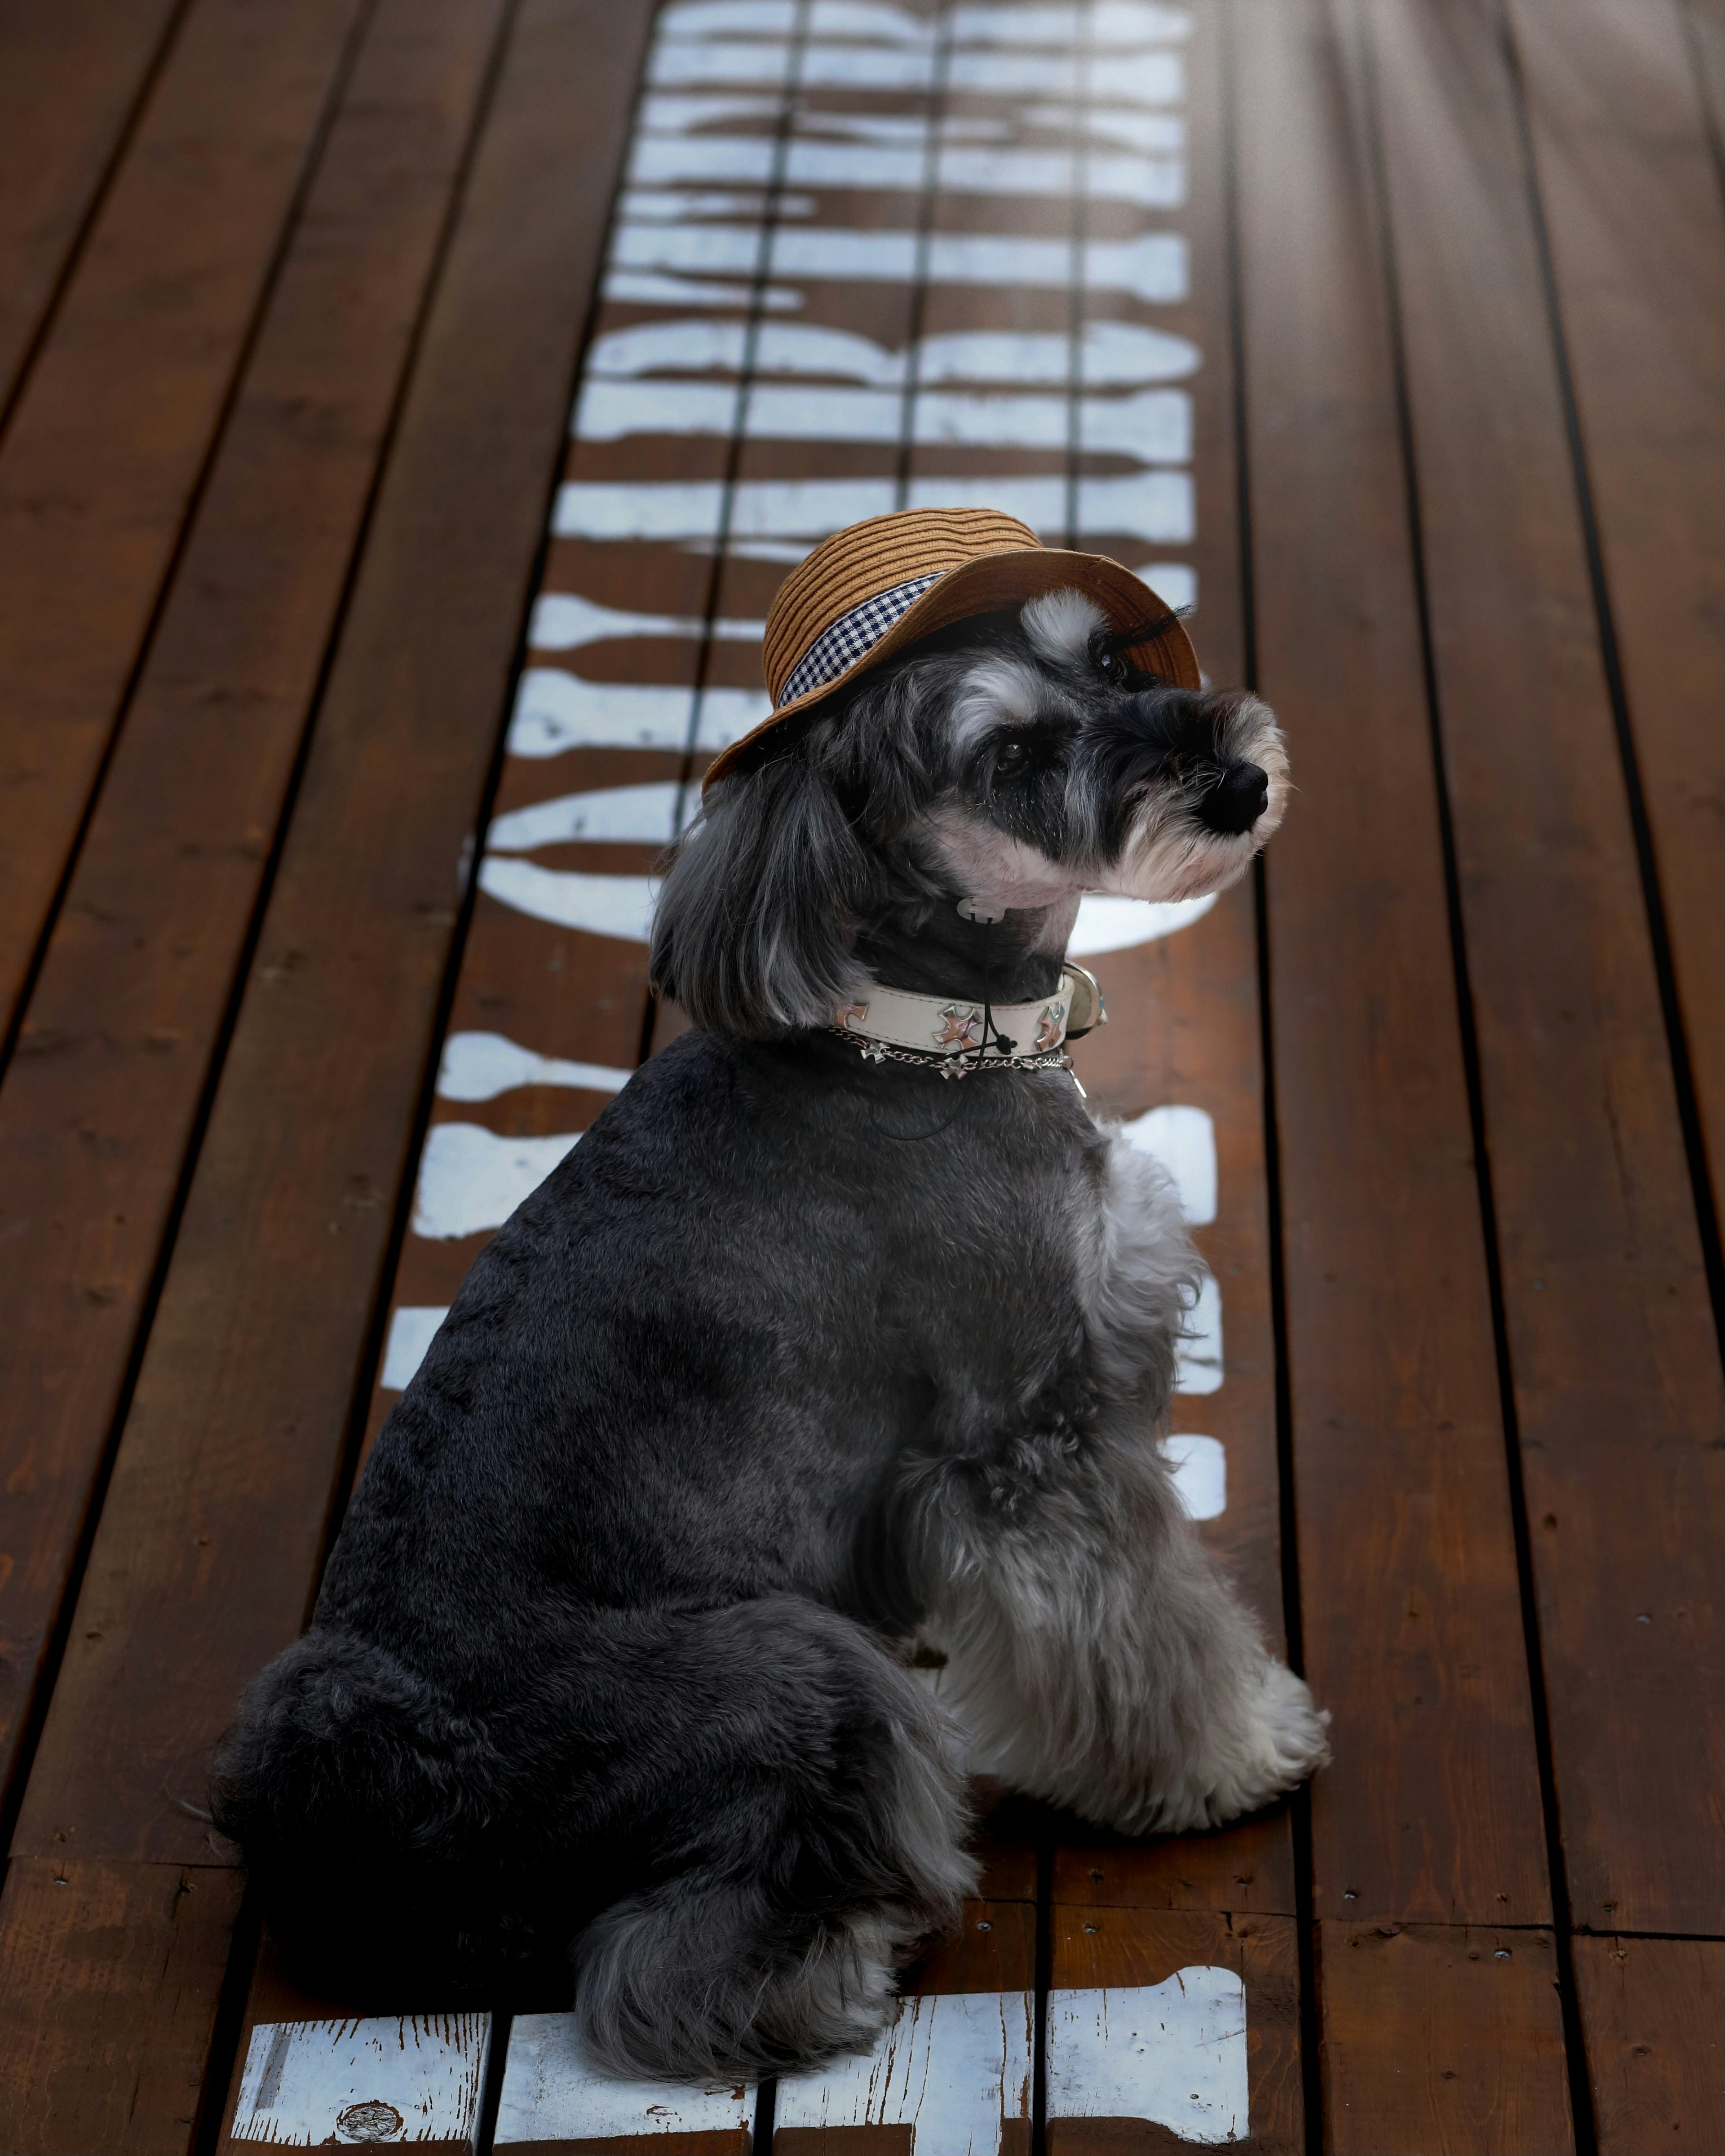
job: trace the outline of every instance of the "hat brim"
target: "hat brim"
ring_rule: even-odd
[[[1161,632],[1126,649],[1126,654],[1144,668],[1183,688],[1197,690],[1203,681],[1196,655],[1185,629],[1142,578],[1107,557],[1075,551],[1029,547],[982,556],[947,571],[921,596],[880,639],[842,673],[778,707],[757,726],[719,752],[704,775],[703,789],[736,770],[775,730],[827,701],[853,680],[926,636],[963,621],[1061,589],[1077,589],[1098,603],[1116,631],[1160,622]]]

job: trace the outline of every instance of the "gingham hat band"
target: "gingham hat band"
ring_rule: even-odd
[[[809,648],[789,673],[776,701],[779,707],[838,678],[865,655],[939,578],[940,571],[910,580],[868,598],[828,627]]]

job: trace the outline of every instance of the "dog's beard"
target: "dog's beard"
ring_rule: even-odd
[[[1283,819],[1289,791],[1289,766],[1279,730],[1267,706],[1254,697],[1245,697],[1220,727],[1214,769],[1177,787],[1148,786],[1135,808],[1112,873],[1101,887],[1112,895],[1165,901],[1194,899],[1225,890],[1237,881]],[[1200,808],[1205,781],[1239,765],[1255,765],[1264,772],[1267,785],[1266,807],[1249,830],[1239,833],[1218,832],[1206,825]]]

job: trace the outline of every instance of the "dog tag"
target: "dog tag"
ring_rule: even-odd
[[[1005,918],[1005,908],[992,909],[983,902],[970,897],[958,901],[957,910],[961,917],[985,926],[997,923]]]

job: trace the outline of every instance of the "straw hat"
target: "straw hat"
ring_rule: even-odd
[[[940,629],[1062,588],[1077,588],[1098,603],[1115,629],[1159,623],[1159,633],[1129,649],[1140,665],[1185,688],[1200,686],[1199,665],[1185,630],[1142,581],[1108,557],[1042,547],[1031,529],[1014,517],[983,508],[915,509],[864,520],[823,541],[786,578],[773,602],[765,630],[762,665],[775,709],[768,719],[720,753],[706,772],[704,786],[726,775],[762,737],[911,644]]]

